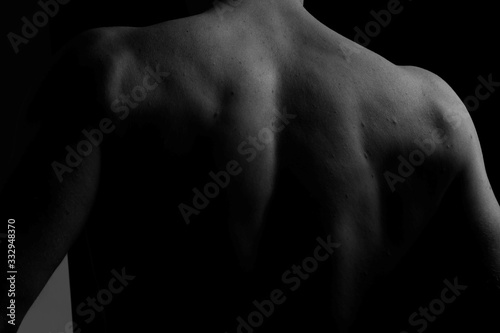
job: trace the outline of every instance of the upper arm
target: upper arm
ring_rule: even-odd
[[[37,131],[2,191],[0,195],[7,214],[17,219],[16,230],[17,265],[24,268],[22,276],[16,281],[19,291],[16,295],[17,313],[16,319],[21,320],[55,269],[71,247],[85,224],[95,199],[98,187],[101,165],[101,147],[94,146],[78,157],[74,154],[68,158],[69,150],[76,152],[85,148],[80,142],[86,139],[83,130],[91,131],[106,114],[94,92],[100,88],[92,67],[81,61],[78,45],[73,44],[63,49],[42,84],[37,88],[37,92],[26,111],[26,121],[31,124],[36,124]],[[0,299],[0,305],[3,305],[4,299]]]
[[[423,77],[427,88],[424,92],[430,96],[431,106],[436,112],[433,118],[434,125],[443,133],[443,141],[439,151],[440,156],[446,161],[446,165],[452,166],[453,171],[453,188],[459,188],[460,194],[465,212],[469,221],[484,232],[489,231],[497,245],[497,252],[500,257],[500,209],[487,175],[480,143],[474,124],[466,107],[454,91],[443,79],[431,72],[418,68],[412,68]]]
[[[474,241],[479,247],[483,257],[482,259],[490,271],[500,282],[500,207],[488,178],[485,166],[479,139],[472,120],[468,114],[464,114],[459,122],[459,125],[452,136],[452,144],[457,147],[458,151],[457,156],[458,173],[454,181],[459,193],[461,200],[461,208],[466,216],[464,216],[470,228],[474,233]]]
[[[500,288],[500,207],[488,178],[478,135],[473,122],[467,109],[461,100],[449,85],[438,76],[426,70],[413,68],[413,72],[418,72],[424,79],[427,95],[431,96],[430,101],[432,109],[436,111],[433,118],[433,125],[443,134],[441,143],[437,153],[444,168],[450,170],[450,182],[445,194],[456,201],[453,207],[467,224],[468,229],[472,231],[470,241],[473,248],[477,249],[488,275],[494,278],[497,284],[497,288]]]

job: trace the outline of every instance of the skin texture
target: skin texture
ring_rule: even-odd
[[[52,86],[59,87],[59,100],[81,100],[70,112],[56,111],[31,116],[44,123],[37,145],[45,149],[42,157],[35,147],[27,155],[22,168],[36,170],[22,184],[36,189],[17,195],[34,207],[29,224],[20,225],[19,260],[27,269],[20,282],[19,321],[84,227],[104,179],[118,177],[119,172],[101,171],[113,152],[127,150],[142,128],[147,128],[149,139],[159,143],[159,153],[180,169],[189,161],[198,174],[224,169],[229,161],[236,160],[242,170],[224,191],[217,210],[189,216],[191,228],[201,225],[226,225],[235,256],[218,258],[227,265],[238,265],[240,274],[248,279],[263,277],[276,258],[292,264],[311,254],[317,236],[342,244],[322,267],[327,281],[322,284],[320,324],[344,333],[353,323],[368,290],[377,280],[391,272],[415,243],[451,191],[473,233],[471,237],[487,268],[496,278],[500,278],[500,209],[487,177],[476,132],[465,107],[449,86],[437,76],[420,68],[398,66],[332,31],[311,16],[298,1],[246,1],[222,13],[213,8],[202,14],[143,28],[106,28],[89,31],[76,38],[62,53],[49,77]],[[91,154],[60,184],[49,166],[52,160],[64,160],[64,145],[78,143],[81,129],[95,126],[104,116],[114,120],[118,127],[111,140]],[[142,84],[148,66],[170,74],[125,116],[111,107],[119,94],[130,94],[133,88]],[[407,160],[419,146],[416,142],[438,137],[434,149],[405,181],[388,184],[387,171],[397,175],[401,156]],[[167,198],[175,208],[182,202],[192,206],[190,188],[206,184],[206,177],[180,192],[173,191]],[[249,136],[256,137],[264,129],[274,128],[279,113],[291,115],[281,130],[267,131],[266,143],[251,143]],[[60,68],[73,68],[71,74],[86,82],[78,91],[65,87],[68,73]],[[171,188],[191,176],[187,168],[183,174],[162,177]],[[211,143],[206,153],[212,159],[208,167],[197,154],[200,140]],[[171,210],[164,217],[171,224],[183,221],[179,211]],[[282,242],[279,237],[286,229],[295,230],[291,242]],[[67,120],[65,127],[51,127],[49,119]],[[282,264],[274,273],[279,277],[288,266]],[[42,195],[50,204],[36,203]],[[48,101],[54,94],[53,89],[44,96]],[[253,144],[257,153],[253,156],[248,150]],[[309,244],[295,253],[301,242]],[[37,179],[49,179],[38,186]]]

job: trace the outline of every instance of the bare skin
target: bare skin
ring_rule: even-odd
[[[214,170],[223,170],[229,161],[236,160],[243,171],[232,179],[224,202],[228,226],[240,266],[244,271],[253,272],[264,254],[260,244],[275,221],[270,215],[277,210],[276,195],[284,202],[288,201],[278,176],[285,171],[291,174],[313,203],[309,207],[315,221],[289,221],[295,223],[314,223],[325,240],[328,235],[341,246],[327,262],[331,271],[330,283],[325,292],[331,300],[327,311],[333,329],[344,333],[352,325],[366,293],[375,280],[391,272],[417,240],[452,187],[471,228],[477,231],[476,240],[486,266],[500,279],[500,209],[487,177],[476,132],[465,107],[449,86],[436,75],[419,68],[398,66],[332,31],[311,16],[298,1],[243,1],[232,10],[221,13],[212,9],[200,15],[143,28],[110,28],[93,30],[79,37],[70,48],[79,49],[80,62],[92,69],[97,90],[94,110],[72,110],[84,114],[74,128],[84,128],[105,117],[115,120],[124,114],[111,107],[119,94],[129,94],[134,87],[142,84],[148,66],[169,74],[165,81],[149,92],[146,99],[129,110],[128,119],[120,125],[120,139],[133,134],[135,124],[150,124],[154,135],[163,140],[164,153],[176,160],[188,156],[199,138],[213,142]],[[39,243],[26,250],[26,263],[33,275],[23,282],[26,293],[21,318],[38,294],[53,270],[70,248],[86,221],[98,189],[100,169],[105,152],[96,148],[73,173],[64,174],[64,182],[60,184],[52,173],[51,191],[55,208],[39,214],[47,217],[26,230],[40,229]],[[398,175],[399,155],[407,159],[420,146],[415,142],[431,138],[438,132],[440,140],[421,165],[403,181],[395,181],[387,172]],[[198,214],[170,216],[170,221],[189,221],[188,228],[197,223],[204,223],[203,210]],[[252,145],[257,153],[251,160],[249,136],[258,137],[258,132],[271,128],[267,143],[258,142]],[[174,201],[192,206],[191,198],[179,194]],[[289,119],[276,131],[276,119]],[[47,229],[65,239],[57,243]],[[293,216],[297,207],[288,207],[287,216]],[[393,213],[395,200],[404,208]],[[43,257],[36,254],[46,251],[51,254]],[[66,143],[77,143],[69,135]],[[52,157],[60,160],[61,151]]]

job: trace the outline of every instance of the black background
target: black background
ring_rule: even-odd
[[[393,16],[391,23],[372,39],[367,47],[398,65],[415,65],[432,71],[447,81],[462,99],[475,93],[478,77],[492,74],[495,81],[500,81],[498,61],[500,59],[498,13],[493,2],[479,1],[458,3],[454,1],[437,2],[428,0],[401,1],[404,8],[401,13]],[[5,182],[16,166],[35,130],[24,122],[23,116],[52,55],[72,37],[90,28],[105,26],[144,26],[189,15],[188,7],[181,1],[157,1],[145,0],[134,2],[112,1],[73,1],[60,7],[59,12],[27,45],[21,45],[19,54],[14,53],[8,39],[4,38],[4,102],[0,116],[0,144],[2,160],[0,164],[0,186]],[[433,256],[435,263],[430,266],[418,258],[434,255],[424,246],[417,247],[409,256],[413,259],[414,267],[403,267],[400,272],[384,283],[397,286],[399,295],[374,295],[381,302],[367,303],[364,310],[372,318],[365,323],[363,329],[385,328],[387,332],[414,331],[407,323],[408,315],[439,295],[445,278],[451,280],[456,276],[473,275],[468,267],[467,273],[454,270],[457,265],[448,264],[450,243],[458,245],[467,243],[466,231],[450,230],[438,226],[434,233],[430,231],[422,238],[438,247],[441,243],[445,254]],[[306,1],[305,6],[313,15],[330,28],[351,39],[355,36],[354,27],[364,30],[367,23],[374,20],[369,11],[387,9],[388,1],[358,1],[352,2]],[[488,99],[482,102],[472,115],[482,145],[488,174],[495,193],[500,199],[500,161],[497,157],[500,133],[497,129],[500,109],[500,88]],[[474,290],[450,307],[439,321],[430,325],[426,332],[446,332],[466,327],[473,328],[481,314],[477,313],[488,307],[484,304],[476,304],[477,300],[484,300],[484,296],[475,296]],[[79,267],[72,266],[73,299],[82,299],[98,290],[99,280],[86,269],[92,265],[88,253],[89,247],[84,245],[87,236],[83,235],[73,256],[86,264]],[[33,1],[6,2],[3,7],[4,36],[11,31],[20,35],[22,15],[30,18],[40,7]],[[159,320],[146,315],[154,304],[142,305],[138,296],[137,313],[147,321]],[[98,318],[91,332],[103,330],[105,318]],[[109,279],[109,269],[104,269],[103,280]],[[147,230],[140,241],[147,242]],[[116,312],[120,312],[120,305],[113,305]],[[165,322],[157,327],[168,327]],[[228,331],[235,327],[225,326]]]

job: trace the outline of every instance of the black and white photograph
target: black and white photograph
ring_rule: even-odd
[[[496,2],[408,0],[341,1],[299,0],[193,0],[171,1],[22,0],[4,3],[4,103],[0,117],[0,333],[126,333],[130,332],[297,333],[500,333],[500,18]]]

